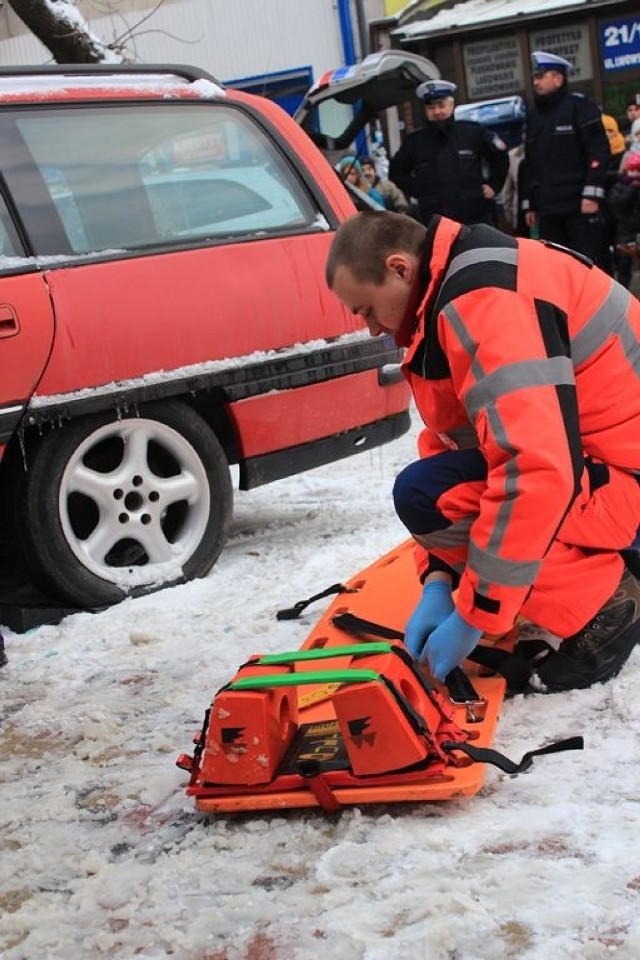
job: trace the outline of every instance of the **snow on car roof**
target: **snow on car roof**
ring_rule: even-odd
[[[192,81],[185,77],[171,73],[119,73],[115,69],[113,73],[105,73],[81,75],[62,72],[41,74],[0,75],[0,99],[39,100],[57,99],[68,95],[70,91],[100,93],[137,93],[141,95],[162,97],[187,94],[205,99],[225,97],[227,92],[218,84],[202,78]]]

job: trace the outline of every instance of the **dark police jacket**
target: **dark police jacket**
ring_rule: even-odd
[[[524,183],[521,198],[522,208],[543,215],[579,214],[581,198],[604,201],[610,151],[599,108],[581,94],[571,93],[566,86],[549,94],[535,98],[535,106],[530,110],[526,124]]]
[[[503,186],[508,170],[508,154],[506,149],[493,133],[478,123],[452,119],[428,122],[425,127],[410,134],[390,162],[389,177],[407,195],[417,198],[421,220],[426,224],[433,214],[442,214],[463,223],[490,222],[492,218],[493,204],[483,198],[482,183],[487,183],[497,194]]]

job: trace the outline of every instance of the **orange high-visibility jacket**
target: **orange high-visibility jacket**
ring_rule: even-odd
[[[537,579],[541,566],[573,504],[589,498],[584,456],[640,476],[640,303],[610,277],[577,255],[536,241],[512,238],[486,225],[464,227],[445,218],[434,218],[429,226],[422,270],[426,291],[417,312],[417,322],[402,366],[426,426],[418,445],[422,457],[453,448],[479,447],[488,462],[488,479],[479,492],[461,490],[448,507],[450,544],[468,532],[457,603],[461,615],[476,627],[497,635],[510,629]],[[446,548],[447,530],[440,532],[447,561],[456,554]],[[630,521],[630,530],[640,523],[640,515]],[[420,566],[425,570],[426,552]]]

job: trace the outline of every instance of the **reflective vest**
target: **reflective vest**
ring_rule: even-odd
[[[426,429],[418,440],[421,457],[449,449],[479,446],[488,464],[488,479],[481,491],[460,491],[457,506],[454,495],[448,509],[453,525],[439,535],[451,541],[441,552],[448,559],[456,556],[455,544],[466,539],[458,598],[459,612],[472,624],[490,633],[503,633],[512,626],[540,573],[541,566],[575,503],[583,503],[589,487],[584,457],[622,469],[635,491],[634,474],[640,474],[640,303],[610,277],[576,254],[535,241],[511,238],[484,224],[466,227],[444,218],[434,218],[429,226],[423,269],[426,287],[403,365]]]

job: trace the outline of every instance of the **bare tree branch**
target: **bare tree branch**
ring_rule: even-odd
[[[59,63],[82,63],[121,62],[123,57],[93,34],[87,22],[77,8],[75,0],[7,0],[8,4],[29,29],[51,52],[55,61]]]

